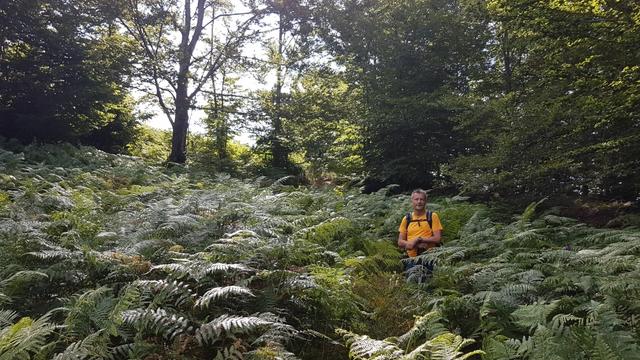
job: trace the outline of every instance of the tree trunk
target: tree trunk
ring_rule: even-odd
[[[176,98],[176,109],[175,118],[172,135],[172,149],[168,161],[179,163],[185,163],[187,155],[187,138],[189,122],[188,115],[188,111],[189,107],[188,100],[185,95],[184,99]]]
[[[177,75],[177,84],[175,96],[175,116],[173,125],[172,144],[172,149],[168,160],[172,162],[181,163],[186,162],[187,152],[187,138],[189,122],[189,110],[191,103],[191,99],[188,94],[190,63],[193,52],[202,32],[205,0],[198,0],[197,7],[197,22],[193,30],[193,37],[190,38],[192,14],[190,0],[184,0],[184,22],[180,30],[181,34],[181,42],[179,47],[178,56],[179,67]]]
[[[188,87],[188,61],[189,57],[184,54],[183,59],[180,60],[180,69],[178,73],[178,78],[176,92],[175,106],[176,111],[173,125],[172,142],[172,149],[168,160],[172,162],[181,163],[185,163],[187,155],[187,138],[189,123],[189,114],[190,100],[187,93]]]
[[[284,31],[283,26],[282,15],[280,12],[279,17],[278,52],[278,62],[276,72],[276,79],[274,99],[274,104],[275,112],[272,123],[273,129],[271,143],[272,159],[274,167],[284,168],[287,166],[288,156],[282,142],[282,90],[283,80],[282,76],[283,66],[283,43]]]

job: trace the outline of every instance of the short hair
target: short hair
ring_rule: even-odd
[[[428,195],[426,191],[422,189],[419,188],[412,191],[411,196],[412,198],[413,196],[413,195],[417,193],[420,194],[424,195],[426,200],[428,197]]]

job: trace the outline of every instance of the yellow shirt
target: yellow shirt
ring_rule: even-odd
[[[408,228],[406,226],[407,219],[405,215],[399,227],[399,232],[403,234],[407,233],[406,240],[412,240],[418,237],[424,237],[424,238],[433,236],[433,231],[443,230],[438,214],[432,211],[432,224],[433,228],[430,227],[427,221],[426,211],[425,214],[421,216],[417,216],[412,212],[411,221]],[[414,257],[418,255],[418,249],[408,249],[406,254],[410,257]],[[432,243],[428,243],[426,247],[431,248],[437,246]]]

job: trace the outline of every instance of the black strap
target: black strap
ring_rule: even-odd
[[[412,213],[410,212],[409,211],[406,215],[406,225],[405,230],[408,230],[409,224],[412,222],[418,222],[418,223],[423,220],[413,220],[412,217]],[[427,223],[428,223],[431,230],[433,231],[432,220],[432,213],[431,211],[427,211],[426,213],[427,219]]]

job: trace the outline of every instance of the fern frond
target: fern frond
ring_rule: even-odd
[[[84,257],[83,252],[79,251],[72,251],[65,249],[61,249],[57,250],[43,250],[36,252],[31,252],[25,253],[38,258],[42,260],[69,259],[80,259]]]
[[[156,335],[160,335],[167,339],[172,339],[181,334],[190,330],[189,324],[188,320],[183,317],[168,313],[166,310],[162,309],[151,310],[147,309],[137,309],[133,310],[128,310],[123,312],[122,316],[123,322],[132,325],[143,331],[149,331]]]
[[[81,339],[99,330],[110,325],[110,316],[113,306],[116,301],[113,296],[111,288],[102,287],[101,288],[89,290],[79,295],[71,297],[68,301],[67,309],[68,313],[65,322],[65,330],[67,335],[77,339]]]
[[[242,272],[248,272],[252,270],[250,268],[242,264],[214,263],[209,263],[199,260],[194,261],[185,259],[174,259],[174,261],[181,261],[168,264],[154,265],[150,270],[161,270],[170,273],[179,279],[188,276],[193,279],[200,280],[204,277],[215,273]]]
[[[171,263],[165,264],[155,265],[151,267],[150,271],[159,270],[176,275],[177,278],[181,278],[189,274],[189,264],[183,263]]]
[[[505,240],[504,243],[507,246],[511,247],[532,248],[540,248],[543,243],[549,239],[536,228],[518,232]]]
[[[598,337],[595,343],[590,355],[590,359],[597,360],[624,360],[619,357],[616,353],[602,338]]]
[[[7,310],[0,310],[0,327],[3,327],[8,325],[13,324],[13,323],[17,317],[17,313],[13,311]]]
[[[378,360],[387,359],[398,359],[404,354],[403,350],[393,344],[386,341],[373,339],[365,335],[360,335],[341,329],[337,329],[336,333],[344,338],[347,346],[349,347],[349,357],[355,359],[374,359]]]
[[[518,341],[517,340],[509,339],[512,341],[505,341],[507,337],[501,336],[494,337],[488,337],[484,339],[483,346],[483,351],[485,351],[486,357],[490,359],[502,360],[506,360],[515,359],[517,356],[517,351],[519,347],[519,343],[513,343]]]
[[[165,222],[163,222],[159,225],[154,233],[154,236],[158,236],[165,239],[168,238],[173,238],[178,236],[192,231],[198,227],[200,218],[199,216],[192,214],[187,215],[178,215],[168,216]]]
[[[533,202],[529,204],[522,214],[519,217],[519,226],[521,229],[525,227],[532,219],[535,213],[537,207],[542,203],[547,200],[547,198],[543,198],[543,199],[537,202]]]
[[[442,316],[438,311],[433,311],[421,316],[417,317],[412,328],[404,334],[399,337],[397,343],[400,348],[411,348],[415,341],[421,338],[425,340],[430,339],[446,332],[446,328],[441,324]]]
[[[534,330],[539,325],[546,324],[547,318],[557,307],[558,302],[557,301],[550,304],[542,303],[536,303],[529,305],[522,305],[515,311],[512,314],[515,323],[530,330]]]
[[[211,301],[215,301],[219,299],[223,299],[235,295],[241,295],[253,297],[253,293],[248,289],[244,287],[236,286],[227,286],[225,287],[219,287],[211,289],[204,294],[196,301],[194,306],[199,307],[208,307]]]
[[[222,272],[226,273],[231,271],[244,272],[249,272],[252,270],[246,266],[242,264],[218,263],[215,263],[204,266],[200,271],[200,275],[205,276],[213,273]]]
[[[126,344],[116,346],[109,349],[109,353],[104,357],[109,360],[120,360],[120,359],[124,360],[132,358],[132,352],[135,346],[134,342]]]
[[[0,360],[30,359],[32,354],[38,352],[47,342],[48,336],[55,331],[56,326],[49,322],[50,312],[34,321],[27,317],[21,319],[15,324],[0,330]]]
[[[137,280],[132,283],[132,285],[151,292],[154,296],[154,302],[157,304],[166,304],[169,300],[175,306],[179,307],[193,300],[195,296],[189,285],[186,283],[175,280]]]
[[[475,341],[471,339],[465,339],[458,335],[446,332],[428,341],[413,351],[404,358],[409,359],[417,359],[421,358],[423,353],[428,353],[429,359],[438,360],[464,360],[476,355],[480,356],[486,353],[481,350],[475,350],[465,354],[462,349],[474,343]]]
[[[256,316],[238,316],[225,314],[220,316],[208,323],[202,325],[195,333],[196,339],[201,345],[214,342],[224,335],[229,335],[252,332],[258,328],[271,325],[273,323]]]
[[[25,271],[19,271],[12,275],[8,278],[0,282],[0,287],[14,286],[19,283],[27,283],[32,281],[36,281],[48,279],[50,277],[43,272],[35,271],[23,270]]]
[[[567,325],[577,325],[581,326],[585,323],[584,319],[571,314],[556,314],[551,321],[551,330],[555,333],[562,333]]]
[[[108,338],[102,330],[101,330],[89,335],[80,341],[73,343],[66,348],[65,351],[56,355],[52,360],[76,360],[88,358],[102,358],[108,355],[109,350],[107,346]]]

